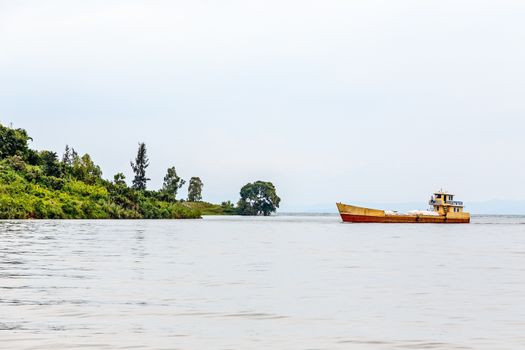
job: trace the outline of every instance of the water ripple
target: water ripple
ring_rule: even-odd
[[[450,226],[442,225],[343,225],[336,216],[279,216],[267,218],[213,217],[195,221],[0,221],[0,350],[37,349],[325,349],[525,349],[523,332],[525,316],[525,238],[522,217],[473,217],[473,225]]]

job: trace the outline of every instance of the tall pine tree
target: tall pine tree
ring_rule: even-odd
[[[66,144],[64,153],[62,159],[62,163],[66,166],[72,166],[73,160],[71,149],[71,148]]]
[[[130,162],[132,168],[135,175],[133,182],[132,188],[139,190],[145,190],[146,188],[147,181],[151,180],[146,177],[146,169],[149,165],[149,160],[147,156],[147,152],[145,143],[139,143],[139,146],[135,162]]]

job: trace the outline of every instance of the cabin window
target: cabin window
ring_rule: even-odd
[[[441,195],[440,194],[436,194],[436,198],[441,198]]]

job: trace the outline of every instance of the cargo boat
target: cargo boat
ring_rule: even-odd
[[[412,211],[405,213],[400,213],[393,211],[388,211],[337,203],[337,207],[343,222],[364,223],[470,223],[470,214],[464,211],[463,202],[454,200],[454,195],[445,191],[440,190],[434,193],[429,202],[430,210],[426,211]]]

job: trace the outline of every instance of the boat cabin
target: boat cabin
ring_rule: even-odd
[[[430,207],[431,205],[431,210],[437,212],[441,215],[445,215],[448,213],[462,213],[464,207],[462,201],[454,201],[454,195],[445,191],[441,190],[434,193],[429,202]]]

